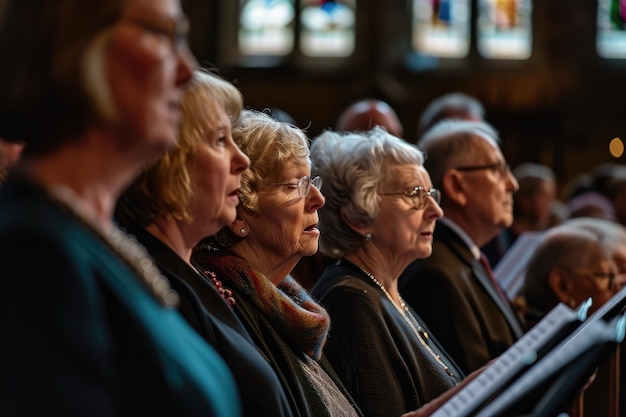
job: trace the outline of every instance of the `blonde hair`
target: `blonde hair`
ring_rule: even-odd
[[[194,165],[196,150],[212,127],[206,113],[219,106],[224,109],[232,123],[236,123],[243,105],[243,99],[240,91],[229,82],[212,73],[200,70],[195,72],[183,98],[182,107],[182,117],[179,133],[179,139],[174,147],[148,165],[121,198],[118,207],[118,217],[124,222],[132,222],[145,226],[152,223],[157,217],[170,216],[177,220],[192,220],[188,211],[189,205],[193,198],[191,172]]]

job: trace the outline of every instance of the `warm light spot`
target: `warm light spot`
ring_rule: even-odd
[[[612,156],[616,158],[618,158],[622,156],[624,152],[624,144],[622,140],[618,137],[614,137],[611,141],[609,145],[609,150]]]

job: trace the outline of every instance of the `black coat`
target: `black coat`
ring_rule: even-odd
[[[258,350],[244,327],[234,312],[217,291],[214,284],[181,259],[178,255],[158,239],[144,229],[133,226],[129,231],[136,235],[139,241],[146,247],[165,276],[169,279],[172,286],[181,296],[180,311],[187,320],[218,352],[226,362],[234,376],[239,388],[244,416],[293,416],[286,395],[276,374],[266,359]]]
[[[100,238],[74,216],[53,203],[40,188],[21,183],[5,183],[0,191],[0,414],[7,416],[55,415],[68,417],[173,416],[199,417],[240,415],[238,407],[230,405],[238,400],[234,381],[222,359],[185,321],[176,310],[160,305],[141,281]]]
[[[276,321],[272,322],[253,300],[251,295],[229,282],[228,276],[234,272],[220,270],[220,266],[200,254],[196,259],[199,263],[215,272],[225,286],[231,290],[236,301],[234,309],[248,331],[257,346],[267,359],[276,372],[288,396],[294,415],[301,417],[329,417],[328,409],[320,395],[317,387],[309,378],[303,369],[304,353],[293,349],[287,342],[283,336],[285,329],[279,328]],[[325,372],[354,407],[357,414],[361,416],[361,412],[326,358],[323,354],[318,363]],[[252,280],[245,275],[244,280]],[[234,273],[247,274],[239,271]]]
[[[403,316],[379,288],[368,278],[355,268],[342,265],[330,265],[311,291],[329,313],[331,318],[331,327],[328,340],[324,350],[327,357],[365,415],[382,417],[397,416],[416,409],[439,396],[462,380],[464,375],[449,358],[428,329],[422,323],[422,328],[429,336],[426,340],[433,351],[440,356],[453,375],[449,376],[443,368],[423,346],[415,333]],[[421,319],[414,313],[416,320]]]
[[[432,255],[425,259],[416,260],[405,270],[400,279],[400,292],[405,301],[417,312],[436,335],[444,348],[466,374],[478,369],[502,353],[516,341],[523,333],[523,328],[510,304],[501,298],[483,265],[475,259],[470,249],[460,237],[444,223],[438,222],[435,230]]]

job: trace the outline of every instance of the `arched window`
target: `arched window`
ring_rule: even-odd
[[[481,56],[488,59],[529,59],[532,51],[532,0],[476,0],[474,5],[471,0],[413,0],[413,48],[417,54],[442,58],[463,58],[467,56],[472,42],[471,33],[476,33],[476,45]],[[471,16],[473,9],[477,11],[475,16]],[[473,32],[470,24],[475,24]]]
[[[294,44],[295,22],[295,9],[294,0],[241,0],[240,5],[238,43],[241,55],[260,56],[281,56],[288,55],[293,50]]]
[[[238,45],[240,54],[244,56],[285,56],[296,52],[305,56],[316,57],[347,57],[353,53],[355,46],[356,0],[240,0]]]
[[[470,0],[413,0],[413,37],[412,42],[414,50],[419,54],[445,58],[462,58],[467,56],[469,50],[470,28],[469,24],[471,8]]]
[[[479,53],[485,58],[504,59],[526,59],[531,56],[532,48],[532,4],[530,0],[479,0],[479,4],[477,20],[477,36]]]
[[[347,57],[353,53],[355,45],[356,9],[356,0],[349,1],[335,1],[303,0],[301,5],[300,20],[300,45],[301,51],[305,56],[334,57]]]

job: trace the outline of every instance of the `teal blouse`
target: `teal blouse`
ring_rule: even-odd
[[[94,233],[74,216],[53,202],[43,190],[22,181],[4,184],[0,190],[0,412],[4,416],[24,415],[105,416],[241,416],[240,401],[232,375],[218,354],[192,330],[175,310],[161,305],[128,266]]]

